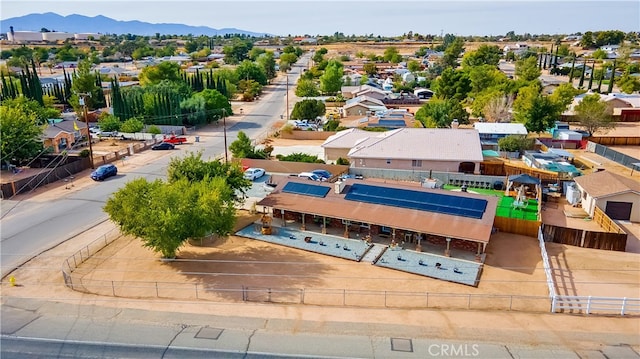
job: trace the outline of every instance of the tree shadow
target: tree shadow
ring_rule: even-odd
[[[260,292],[268,290],[272,292],[283,292],[285,297],[295,293],[305,287],[312,287],[320,285],[323,281],[322,276],[331,270],[330,266],[315,260],[301,250],[255,240],[257,243],[247,246],[247,242],[254,240],[237,237],[231,237],[201,246],[188,245],[179,252],[178,261],[164,263],[185,277],[185,282],[198,286],[205,294],[210,293],[222,298],[235,300],[246,299],[246,292]]]

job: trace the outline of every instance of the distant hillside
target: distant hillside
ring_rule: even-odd
[[[119,21],[103,16],[89,17],[75,14],[64,16],[49,12],[42,14],[31,14],[19,17],[5,19],[0,22],[0,32],[5,33],[10,31],[12,25],[15,31],[39,31],[43,28],[53,31],[76,33],[126,34],[131,34],[147,36],[153,36],[157,33],[164,35],[183,35],[192,34],[196,36],[203,35],[210,36],[232,34],[242,34],[260,37],[266,34],[258,33],[232,28],[217,29],[204,26],[193,26],[178,24],[155,24],[138,21]]]

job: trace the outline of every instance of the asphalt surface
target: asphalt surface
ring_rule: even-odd
[[[609,344],[577,350],[574,345],[554,343],[556,336],[551,332],[514,333],[498,329],[480,333],[475,330],[456,328],[461,333],[456,341],[438,339],[439,327],[386,324],[378,324],[365,317],[362,323],[325,321],[321,319],[277,319],[178,313],[170,311],[156,311],[107,306],[92,300],[87,304],[68,303],[56,301],[3,296],[0,311],[0,355],[4,358],[408,358],[442,357],[513,358],[640,358],[637,352],[626,343],[637,345],[637,337],[599,331],[597,327],[585,338],[583,333],[565,334],[576,341],[597,341]],[[106,219],[102,207],[107,197],[134,177],[164,178],[170,157],[182,155],[181,151],[140,167],[124,176],[118,176],[102,183],[49,202],[2,200],[2,241],[0,245],[3,276],[22,263]],[[284,112],[286,83],[282,81],[239,121],[229,120],[227,127],[227,142],[232,143],[241,129],[252,138],[261,136]],[[219,158],[224,152],[224,138],[221,127],[212,132],[202,134],[201,140],[191,146],[192,150],[202,149],[205,158]],[[519,345],[517,338],[535,337],[545,344],[533,346]],[[293,83],[302,68],[296,67],[289,81]],[[438,311],[416,313],[427,316],[440,316]],[[244,304],[228,304],[237,307],[237,312],[242,313]],[[108,298],[109,301],[126,301],[126,298]],[[166,303],[168,307],[183,303]]]
[[[102,209],[108,197],[132,179],[143,177],[149,180],[166,177],[166,168],[172,156],[181,156],[187,152],[186,147],[182,147],[171,156],[164,156],[127,174],[109,178],[97,186],[93,186],[50,202],[38,202],[27,200],[2,200],[0,217],[2,226],[0,248],[1,278],[5,276],[26,261],[107,219]],[[245,114],[226,119],[226,141],[228,146],[237,139],[238,131],[243,131],[251,138],[257,138],[265,135],[273,124],[278,121],[285,108],[286,81],[282,79],[275,83],[268,93]],[[202,138],[188,147],[189,151],[202,151],[204,159],[223,158],[225,145],[224,126],[218,126],[213,132],[201,133],[197,132],[192,135]],[[290,82],[295,83],[303,69],[302,65],[293,67],[289,74]],[[308,61],[308,55],[299,62]],[[293,102],[290,98],[290,107]]]
[[[426,358],[430,357],[451,358],[467,357],[482,358],[556,358],[560,359],[583,358],[640,358],[633,348],[625,344],[603,345],[599,349],[572,350],[556,345],[543,345],[529,346],[516,343],[507,344],[491,343],[502,339],[497,327],[495,333],[486,333],[485,339],[478,333],[473,340],[443,340],[419,334],[433,328],[396,325],[378,325],[369,323],[319,322],[281,319],[269,319],[161,312],[61,303],[21,298],[6,300],[2,308],[2,320],[1,353],[3,358]],[[545,334],[532,332],[532,337]],[[594,336],[598,334],[594,327]]]

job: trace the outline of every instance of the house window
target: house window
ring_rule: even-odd
[[[587,193],[588,192],[584,191],[582,193],[582,199],[585,200],[587,199]]]
[[[412,167],[422,167],[422,160],[412,160]]]
[[[387,164],[391,164],[391,159],[387,159],[386,162]]]

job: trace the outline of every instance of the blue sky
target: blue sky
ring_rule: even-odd
[[[217,28],[231,28],[282,35],[325,35],[341,32],[347,35],[370,34],[388,36],[400,35],[410,31],[422,34],[452,33],[458,35],[502,35],[512,30],[517,33],[548,34],[569,34],[577,32],[607,30],[640,31],[640,0],[612,1],[569,0],[561,1],[542,0],[536,1],[485,1],[471,0],[465,1],[449,0],[395,1],[391,0],[321,1],[298,0],[294,1],[238,0],[232,1],[204,0],[179,1],[163,0],[137,0],[133,1],[111,0],[50,0],[42,1],[20,0],[3,0],[0,4],[0,20],[32,13],[54,12],[63,15],[78,14],[90,16],[102,15],[118,20],[137,20],[154,23],[177,23]]]

